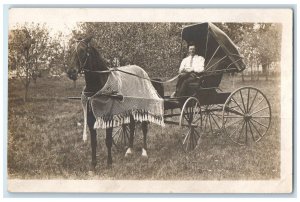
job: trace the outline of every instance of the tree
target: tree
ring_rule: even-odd
[[[257,79],[259,79],[259,65],[262,65],[263,74],[265,75],[267,81],[269,72],[268,73],[269,65],[280,60],[281,44],[281,28],[280,24],[268,23],[219,23],[218,25],[233,41],[240,49],[241,54],[244,56],[244,60],[247,66],[251,68],[250,75],[251,73],[251,80],[255,79],[254,78],[254,67],[257,66]]]
[[[28,97],[28,92],[30,83],[32,79],[36,80],[38,75],[38,71],[40,67],[44,64],[47,58],[46,51],[49,37],[49,33],[45,26],[45,25],[36,24],[32,23],[33,24],[25,24],[16,28],[16,29],[10,31],[9,36],[9,58],[11,58],[9,61],[9,70],[16,70],[17,75],[21,81],[23,85],[25,90],[24,97],[24,101],[26,101]]]
[[[280,60],[281,48],[281,25],[279,24],[261,24],[263,23],[259,24],[260,27],[258,31],[260,35],[260,36],[257,41],[257,47],[259,54],[259,59],[263,69],[263,74],[265,74],[266,78],[266,80],[268,80],[269,70],[269,66],[274,62],[276,62]]]

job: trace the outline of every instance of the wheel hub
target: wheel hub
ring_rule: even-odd
[[[248,114],[247,112],[244,116],[245,121],[247,121],[247,122],[251,120],[252,119],[252,115]]]

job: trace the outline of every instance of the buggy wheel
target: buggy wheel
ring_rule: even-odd
[[[196,98],[192,97],[189,97],[185,102],[182,108],[180,118],[179,126],[183,129],[182,133],[180,137],[180,143],[184,151],[187,152],[194,150],[197,146],[199,144],[201,135],[200,132],[201,126],[200,128],[201,122],[201,112],[200,103]]]
[[[124,124],[119,127],[117,127],[112,130],[116,131],[113,133],[113,144],[118,150],[122,150],[127,148],[129,144],[129,139],[130,133],[129,124]]]
[[[260,141],[267,132],[270,126],[271,120],[271,107],[269,102],[264,94],[259,90],[255,88],[251,87],[242,87],[233,92],[228,98],[224,104],[222,118],[223,116],[223,127],[224,131],[229,137],[232,141],[240,145],[244,145],[248,143],[249,139],[252,139],[254,143]]]
[[[222,132],[222,115],[223,105],[206,105],[201,107],[202,115],[202,129],[204,133],[219,134]]]

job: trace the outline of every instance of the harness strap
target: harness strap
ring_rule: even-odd
[[[151,81],[151,82],[158,83],[163,83],[161,84],[171,82],[178,78],[180,76],[178,75],[177,75],[174,77],[168,80],[164,81],[159,81],[151,79],[137,75],[130,72],[125,71],[118,69],[114,68],[112,69],[101,71],[93,71],[85,69],[84,70],[84,71],[96,73],[102,74],[106,74],[114,71],[117,71],[130,75],[140,78]]]

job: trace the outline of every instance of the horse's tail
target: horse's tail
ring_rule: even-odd
[[[159,95],[163,98],[164,96],[164,87],[162,83],[159,83],[163,81],[162,80],[158,78],[153,78],[155,79],[151,79],[152,84],[156,90]],[[159,81],[160,82],[155,82],[155,81]]]

